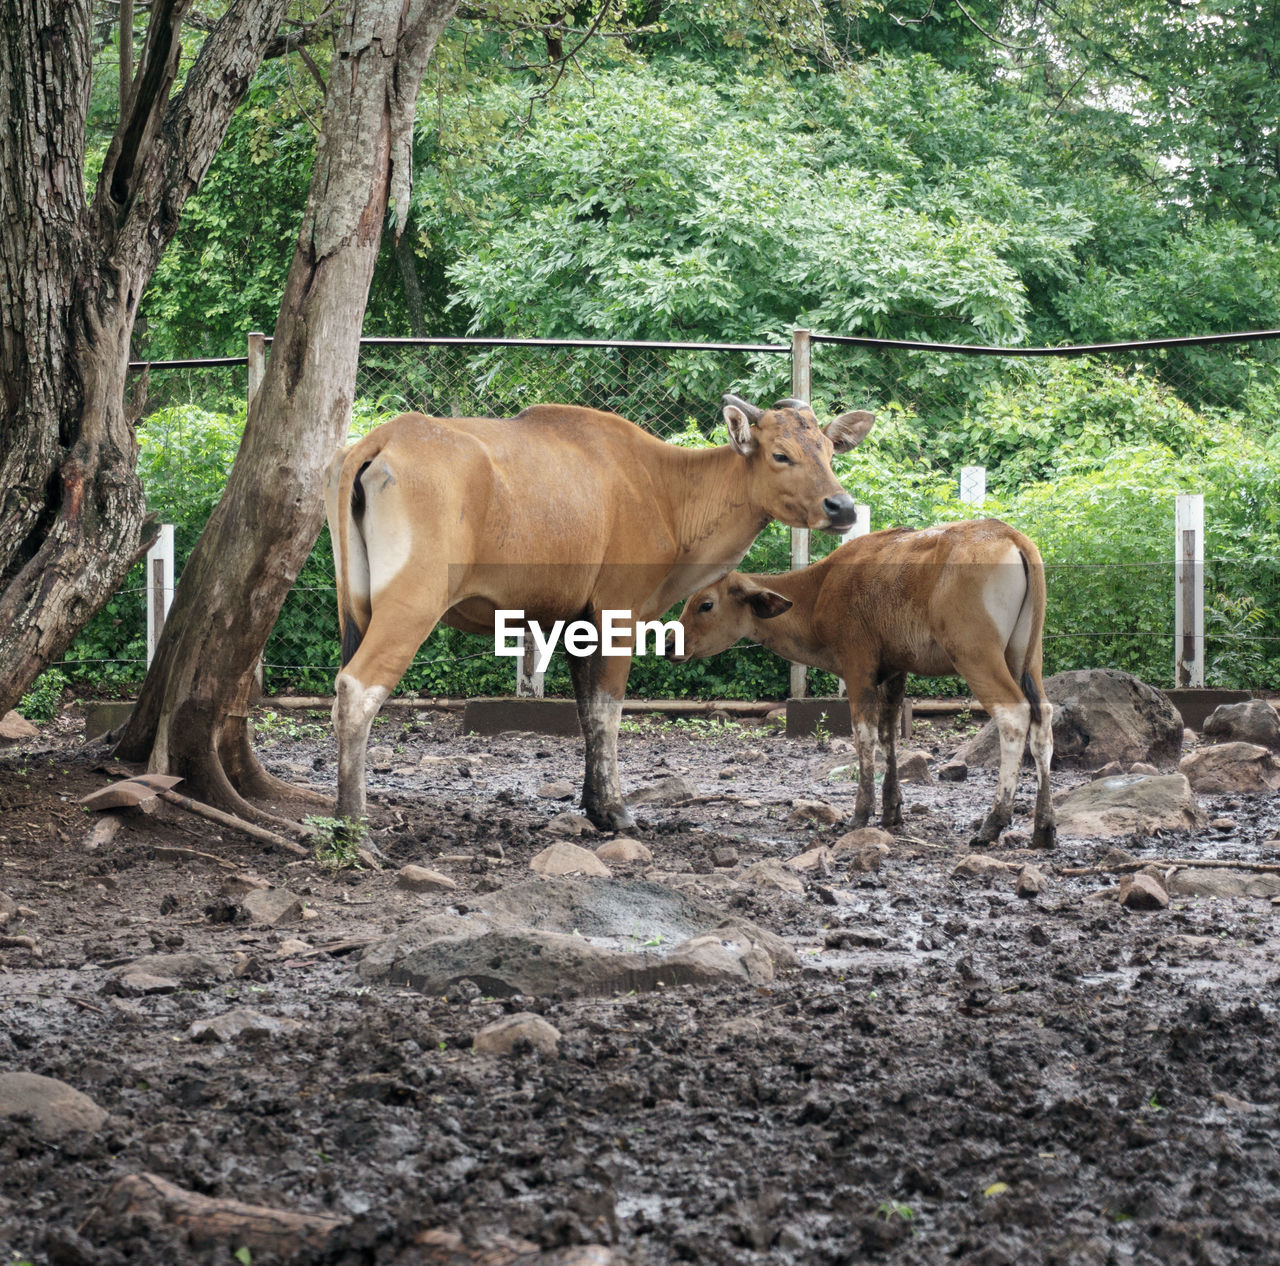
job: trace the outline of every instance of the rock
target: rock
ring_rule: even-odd
[[[166,976],[159,976],[144,972],[132,972],[122,976],[108,977],[103,983],[103,992],[109,995],[124,997],[140,997],[175,993],[183,986],[178,979]]]
[[[1174,871],[1166,881],[1167,892],[1172,896],[1224,898],[1250,898],[1265,899],[1280,896],[1280,875],[1223,868],[1182,868]]]
[[[788,823],[815,823],[823,825],[831,825],[841,821],[841,813],[826,802],[802,799],[794,799],[792,803],[792,810],[788,817]]]
[[[213,1018],[195,1021],[187,1031],[193,1041],[212,1043],[227,1043],[243,1037],[251,1038],[272,1037],[288,1034],[304,1027],[300,1021],[270,1016],[251,1009],[238,1008]]]
[[[1180,773],[1153,777],[1127,775],[1099,780],[1076,788],[1056,803],[1058,834],[1086,837],[1148,836],[1159,830],[1179,832],[1193,830],[1202,824],[1203,819],[1186,777]]]
[[[369,768],[376,772],[387,772],[393,768],[395,761],[395,753],[391,747],[383,745],[375,745],[368,749],[366,760]]]
[[[585,835],[596,835],[597,831],[593,824],[583,816],[569,812],[564,812],[553,817],[545,825],[544,829],[550,833],[567,837],[579,837]]]
[[[953,757],[942,764],[937,771],[937,777],[939,781],[948,782],[957,782],[966,780],[969,772],[969,766],[964,760],[957,757]]]
[[[1111,846],[1099,861],[1099,865],[1105,868],[1117,869],[1137,862],[1137,856],[1121,848]]]
[[[397,875],[396,886],[407,891],[419,893],[457,890],[458,884],[448,876],[432,869],[412,864],[407,864],[401,868]]]
[[[820,871],[825,869],[834,859],[834,854],[831,849],[819,846],[787,859],[783,864],[789,869],[798,872]]]
[[[1169,901],[1169,895],[1162,883],[1152,875],[1142,872],[1127,876],[1120,881],[1118,897],[1122,907],[1139,911],[1153,911],[1167,908]]]
[[[737,767],[730,766],[720,769],[717,773],[718,780],[723,781],[732,781],[741,776],[741,770]]]
[[[848,832],[840,836],[831,847],[838,856],[847,853],[858,853],[868,847],[874,847],[884,856],[893,850],[894,838],[892,834],[880,828],[867,826]]]
[[[15,711],[11,710],[0,717],[0,743],[11,744],[39,737],[39,729]]]
[[[728,929],[720,933],[707,933],[689,939],[676,947],[667,961],[679,971],[692,973],[712,979],[730,979],[739,978],[749,984],[760,985],[769,983],[775,976],[772,960],[768,952],[743,933]]]
[[[1137,775],[1158,776],[1159,770],[1153,765],[1146,762],[1134,762],[1129,766],[1128,773]]]
[[[552,876],[578,875],[608,877],[612,873],[596,854],[585,848],[563,841],[558,841],[534,856],[530,861],[529,866],[536,874]]]
[[[635,789],[624,797],[626,804],[631,806],[648,804],[653,805],[669,804],[697,797],[698,792],[696,787],[689,779],[673,774],[647,786]]]
[[[652,851],[641,842],[628,837],[619,837],[598,845],[594,853],[604,863],[625,864],[639,862],[647,864],[653,861]]]
[[[1219,705],[1203,723],[1202,733],[1214,739],[1248,743],[1280,750],[1280,716],[1272,705],[1263,700],[1255,700]]]
[[[220,887],[221,895],[238,900],[249,892],[270,889],[269,881],[248,873],[239,873],[224,878]]]
[[[899,753],[897,762],[899,779],[901,783],[920,784],[932,783],[933,779],[929,767],[930,757],[928,753],[920,750],[907,750]]]
[[[779,862],[772,860],[762,860],[748,867],[741,875],[742,881],[760,888],[776,889],[798,895],[803,894],[803,884],[795,874],[789,871]]]
[[[309,951],[311,947],[308,942],[297,938],[291,938],[282,941],[278,948],[278,956],[288,958]]]
[[[303,904],[301,898],[285,889],[275,888],[248,892],[241,901],[241,908],[251,923],[269,926],[278,926],[302,921]]]
[[[1028,899],[1033,899],[1047,891],[1048,885],[1047,877],[1035,866],[1029,864],[1022,867],[1018,873],[1015,887],[1016,895],[1021,898]]]
[[[1126,772],[1125,768],[1118,760],[1112,760],[1092,773],[1092,778],[1095,780],[1119,776]]]
[[[17,914],[18,907],[15,901],[4,892],[0,890],[0,926],[4,926],[7,922]]]
[[[1236,830],[1237,824],[1234,819],[1227,817],[1213,819],[1208,824],[1209,829],[1215,830],[1228,833]]]
[[[1053,675],[1044,681],[1045,692],[1053,705],[1054,767],[1088,770],[1115,760],[1126,766],[1138,760],[1166,767],[1177,759],[1181,749],[1183,728],[1180,714],[1165,695],[1132,675],[1111,669],[1074,670]],[[999,760],[999,738],[994,722],[990,722],[957,754],[971,766],[995,767]]]
[[[1230,742],[1202,748],[1183,757],[1178,767],[1196,791],[1207,793],[1236,792],[1273,792],[1280,789],[1280,760],[1265,747],[1245,742]]]
[[[545,783],[536,790],[535,795],[540,798],[555,800],[567,800],[572,799],[575,793],[575,787],[567,781],[560,780]]]
[[[1016,871],[1025,869],[1022,863],[1001,860],[982,853],[971,853],[961,858],[951,872],[952,878],[974,878],[989,883]]]
[[[478,1030],[473,1041],[473,1049],[479,1053],[507,1056],[535,1051],[546,1056],[557,1055],[560,1031],[540,1016],[529,1012],[520,1012],[500,1018]]]
[[[108,971],[108,978],[118,978],[133,975],[140,975],[175,979],[185,986],[199,988],[231,979],[234,971],[230,965],[212,957],[195,953],[145,955]]]
[[[724,869],[735,867],[739,864],[740,858],[739,850],[731,845],[721,845],[712,849],[711,856],[713,867]]]
[[[0,1073],[0,1118],[29,1117],[36,1135],[48,1141],[56,1142],[76,1133],[97,1133],[109,1115],[86,1095],[64,1082],[37,1074],[16,1071]]]

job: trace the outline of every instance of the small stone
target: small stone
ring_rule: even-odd
[[[0,890],[0,926],[2,926],[17,914],[18,908],[16,902],[4,892]]]
[[[1156,776],[1160,773],[1157,767],[1147,762],[1138,761],[1130,765],[1128,772],[1133,775]]]
[[[1208,823],[1210,829],[1226,832],[1230,832],[1236,830],[1237,824],[1235,820],[1229,817],[1223,817],[1214,819]]]
[[[538,798],[556,800],[571,800],[576,792],[574,786],[563,779],[546,783],[539,787],[535,793]]]
[[[1022,863],[1000,860],[984,854],[973,853],[965,856],[956,864],[951,873],[953,878],[962,877],[975,878],[991,882],[997,877],[1012,871],[1024,869]]]
[[[242,1037],[253,1038],[288,1034],[304,1027],[300,1021],[269,1016],[251,1009],[238,1008],[213,1018],[195,1021],[187,1031],[193,1041],[213,1043],[227,1043]]]
[[[240,898],[249,892],[270,889],[269,881],[248,873],[239,873],[223,879],[220,890],[222,895],[231,898]]]
[[[606,863],[627,864],[636,862],[651,863],[653,859],[652,851],[642,842],[626,837],[619,837],[597,846],[595,853],[600,860]]]
[[[728,845],[721,845],[712,849],[711,858],[713,866],[717,868],[727,869],[738,865],[740,860],[739,850],[735,847]]]
[[[175,993],[181,986],[181,982],[171,977],[158,976],[140,971],[117,977],[108,977],[103,985],[103,992],[109,995],[123,997],[141,997]]]
[[[481,1028],[475,1035],[473,1048],[476,1052],[504,1056],[536,1051],[546,1056],[556,1056],[561,1035],[558,1029],[541,1017],[533,1013],[521,1012],[504,1017]]]
[[[797,799],[792,801],[792,810],[788,817],[789,823],[804,823],[809,822],[824,825],[831,825],[840,821],[842,815],[834,807],[825,802],[813,800]]]
[[[824,871],[834,859],[834,855],[831,849],[824,847],[817,847],[787,859],[783,864],[790,869],[797,872]]]
[[[1092,778],[1096,780],[1120,775],[1124,773],[1124,768],[1119,761],[1113,760],[1092,772]]]
[[[401,868],[397,875],[396,886],[407,891],[418,893],[456,890],[458,886],[454,880],[438,871],[413,864],[407,864]]]
[[[1137,862],[1136,856],[1126,850],[1116,847],[1111,847],[1107,851],[1100,860],[1099,865],[1105,869],[1115,869]]]
[[[837,855],[860,852],[867,847],[875,847],[883,856],[893,851],[894,838],[891,833],[876,827],[862,827],[846,833],[840,836],[831,847]]]
[[[927,784],[933,781],[929,766],[929,754],[919,750],[910,750],[899,753],[897,764],[900,782],[911,784]]]
[[[880,870],[883,855],[879,847],[874,845],[869,845],[853,850],[842,850],[841,858],[847,861],[849,873],[878,874]]]
[[[395,753],[391,747],[383,745],[369,747],[366,759],[369,768],[376,772],[387,772],[394,766]]]
[[[15,711],[11,710],[0,719],[0,743],[14,743],[39,737],[39,729]]]
[[[765,860],[753,864],[742,873],[741,880],[756,887],[776,889],[798,895],[803,894],[804,889],[801,880],[777,861]]]
[[[86,1095],[62,1081],[37,1074],[18,1071],[0,1073],[0,1118],[23,1116],[31,1119],[34,1132],[45,1140],[56,1141],[76,1132],[95,1133],[106,1121],[108,1114]]]
[[[273,926],[297,922],[302,918],[303,904],[301,899],[284,888],[249,891],[243,898],[241,908],[252,923]]]
[[[558,841],[534,856],[528,865],[537,874],[546,876],[565,875],[578,875],[607,877],[611,875],[609,868],[592,851],[564,841]]]
[[[718,771],[717,778],[722,781],[731,781],[738,778],[741,771],[735,767],[727,767]]]
[[[673,774],[653,784],[633,790],[623,798],[628,805],[658,805],[669,804],[698,797],[697,787],[687,778]]]
[[[1045,876],[1036,866],[1028,864],[1022,867],[1018,874],[1015,889],[1017,897],[1025,899],[1033,899],[1044,893],[1048,887],[1048,882]]]
[[[966,780],[969,772],[969,766],[964,760],[954,757],[941,765],[937,771],[937,777],[939,781],[948,782],[957,782]]]
[[[553,817],[545,824],[544,829],[552,834],[568,837],[577,837],[597,834],[597,830],[590,821],[581,815],[570,812],[564,812]]]
[[[1140,872],[1133,875],[1124,877],[1120,882],[1118,895],[1120,904],[1126,908],[1139,911],[1153,911],[1165,909],[1169,903],[1169,896],[1163,885],[1151,875]]]
[[[297,938],[289,938],[280,943],[278,950],[279,957],[291,957],[310,951],[309,943]]]

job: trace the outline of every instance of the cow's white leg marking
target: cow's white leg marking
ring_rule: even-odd
[[[597,689],[591,692],[580,712],[585,741],[587,766],[582,799],[583,807],[593,822],[608,829],[628,829],[634,826],[634,819],[622,800],[617,754],[617,738],[623,702],[606,691]]]
[[[337,813],[339,817],[361,818],[365,811],[365,773],[367,742],[372,722],[390,692],[383,686],[365,686],[356,677],[345,671],[339,673],[336,682],[332,719],[339,746],[338,790]]]
[[[995,801],[975,840],[981,843],[993,843],[1012,820],[1013,802],[1019,767],[1027,737],[1030,720],[1030,704],[1025,700],[1015,706],[996,704],[992,714],[1000,736],[1000,762]]]
[[[872,721],[856,716],[853,720],[853,728],[859,766],[858,790],[855,804],[854,827],[865,827],[874,811],[874,787],[876,727]]]
[[[1053,736],[1052,725],[1053,707],[1043,693],[1040,697],[1041,720],[1031,725],[1029,735],[1032,754],[1035,761],[1037,776],[1037,790],[1032,843],[1033,847],[1052,848],[1056,841],[1056,827],[1049,780],[1049,775],[1053,751]]]

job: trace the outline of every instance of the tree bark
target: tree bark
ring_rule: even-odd
[[[145,509],[136,471],[136,441],[124,398],[131,336],[139,300],[176,228],[185,201],[207,171],[237,105],[283,15],[286,0],[234,0],[208,37],[178,96],[170,98],[180,54],[178,35],[189,0],[155,0],[131,91],[90,205],[84,199],[84,147],[91,75],[90,0],[0,0],[0,95],[7,119],[0,136],[0,707],[4,712],[114,592],[143,548]]]
[[[396,223],[406,222],[415,98],[432,51],[458,0],[365,0],[350,5],[341,47],[331,66],[324,118],[308,205],[286,286],[264,379],[251,404],[243,441],[222,497],[185,569],[152,666],[117,751],[131,759],[148,759],[152,771],[181,774],[199,797],[247,817],[271,818],[244,798],[287,795],[293,790],[266,775],[253,752],[248,712],[255,662],[322,524],[322,473],[348,431],[364,311],[389,199],[397,205]]]

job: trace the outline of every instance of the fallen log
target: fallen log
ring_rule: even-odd
[[[309,850],[276,832],[249,822],[237,816],[193,800],[173,790],[163,790],[156,793],[164,800],[221,825],[234,829],[261,841],[271,843],[299,857],[311,857]]]
[[[1134,873],[1150,866],[1159,869],[1198,868],[1215,868],[1241,870],[1265,873],[1280,873],[1280,863],[1268,863],[1217,859],[1151,858],[1102,866],[1057,869],[1055,873],[1060,876],[1071,877],[1106,874]]]
[[[347,1225],[350,1219],[330,1215],[299,1213],[227,1199],[208,1197],[189,1191],[151,1173],[125,1175],[109,1190],[90,1222],[100,1214],[122,1219],[139,1218],[155,1226],[172,1226],[186,1230],[197,1243],[224,1244],[270,1252],[285,1259],[307,1249],[323,1248],[335,1229]]]

